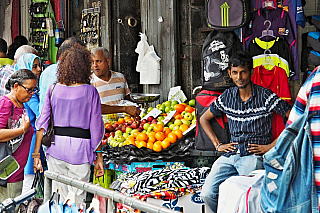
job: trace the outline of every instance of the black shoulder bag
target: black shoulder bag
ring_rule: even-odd
[[[53,84],[51,88],[49,97],[50,109],[50,118],[47,130],[43,137],[41,141],[42,144],[48,147],[50,147],[53,142],[54,144],[54,135],[55,137],[54,130],[53,117],[52,110],[51,99],[53,91],[54,88],[56,84]]]

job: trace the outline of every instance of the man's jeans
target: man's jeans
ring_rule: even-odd
[[[240,153],[229,157],[222,156],[217,159],[214,163],[209,174],[206,179],[204,184],[202,188],[201,196],[205,203],[211,208],[213,212],[217,212],[218,197],[220,184],[228,178],[232,176],[241,175],[246,175],[250,174],[253,170],[263,169],[263,160],[262,156],[251,155],[247,156],[240,157]]]

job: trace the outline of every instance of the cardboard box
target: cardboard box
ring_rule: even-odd
[[[177,199],[165,200],[151,198],[147,198],[147,202],[157,205],[163,206],[168,208],[169,209],[177,211],[180,211],[184,213],[213,213],[210,208],[206,205],[200,196],[200,191],[199,191],[194,194],[188,194],[178,198]]]

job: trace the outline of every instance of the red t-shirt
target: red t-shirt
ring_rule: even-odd
[[[291,103],[291,95],[287,76],[285,70],[279,67],[275,66],[270,70],[265,69],[263,66],[259,66],[254,69],[254,72],[251,79],[253,83],[270,89],[281,98],[281,99],[287,101],[290,105]],[[282,116],[278,114],[274,114],[273,116],[272,125],[272,141],[278,137],[285,127]]]
[[[14,152],[12,156],[15,158],[20,166],[19,170],[15,173],[8,179],[8,183],[12,183],[22,181],[24,178],[24,168],[27,162],[28,157],[32,138],[34,130],[33,131],[32,125],[26,133],[25,133],[23,141],[18,149]],[[17,119],[21,117],[23,113],[23,108],[19,108],[12,104],[14,103],[6,96],[2,96],[0,100],[0,129],[2,129],[7,127],[8,121],[11,116],[12,105],[14,106],[13,119]]]

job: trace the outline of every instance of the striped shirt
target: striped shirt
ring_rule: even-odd
[[[220,117],[224,112],[228,118],[228,122],[231,135],[231,142],[238,142],[238,149],[231,153],[225,153],[224,156],[229,156],[236,153],[240,148],[240,157],[251,154],[246,150],[249,148],[248,143],[263,145],[270,144],[272,135],[271,130],[271,126],[273,111],[284,117],[286,112],[290,109],[290,105],[286,102],[282,100],[274,93],[269,89],[251,83],[252,87],[251,96],[245,103],[240,97],[238,87],[232,87],[226,90],[223,94],[219,96],[217,100],[211,104],[210,109],[211,113],[215,116]]]
[[[111,71],[111,77],[109,81],[105,81],[96,76],[94,73],[92,75],[91,84],[98,90],[102,104],[113,105],[114,105],[118,104],[120,100],[124,100],[125,96],[129,94],[130,94],[130,90],[128,86],[127,82],[123,74],[122,74],[118,72]]]
[[[14,67],[11,65],[6,65],[6,66],[0,69],[0,98],[5,95],[9,93],[11,92],[5,88],[5,86],[8,81],[10,77],[14,72]]]
[[[309,77],[301,88],[297,96],[296,100],[289,117],[287,124],[289,125],[292,123],[303,114],[306,107],[306,104],[309,98],[309,113],[318,112],[320,108],[320,72],[317,70],[320,70],[320,67],[317,67]],[[314,156],[315,178],[316,185],[318,194],[318,200],[320,205],[320,124],[319,126],[320,120],[320,115],[318,114],[309,119],[310,126],[312,135],[312,139]]]

